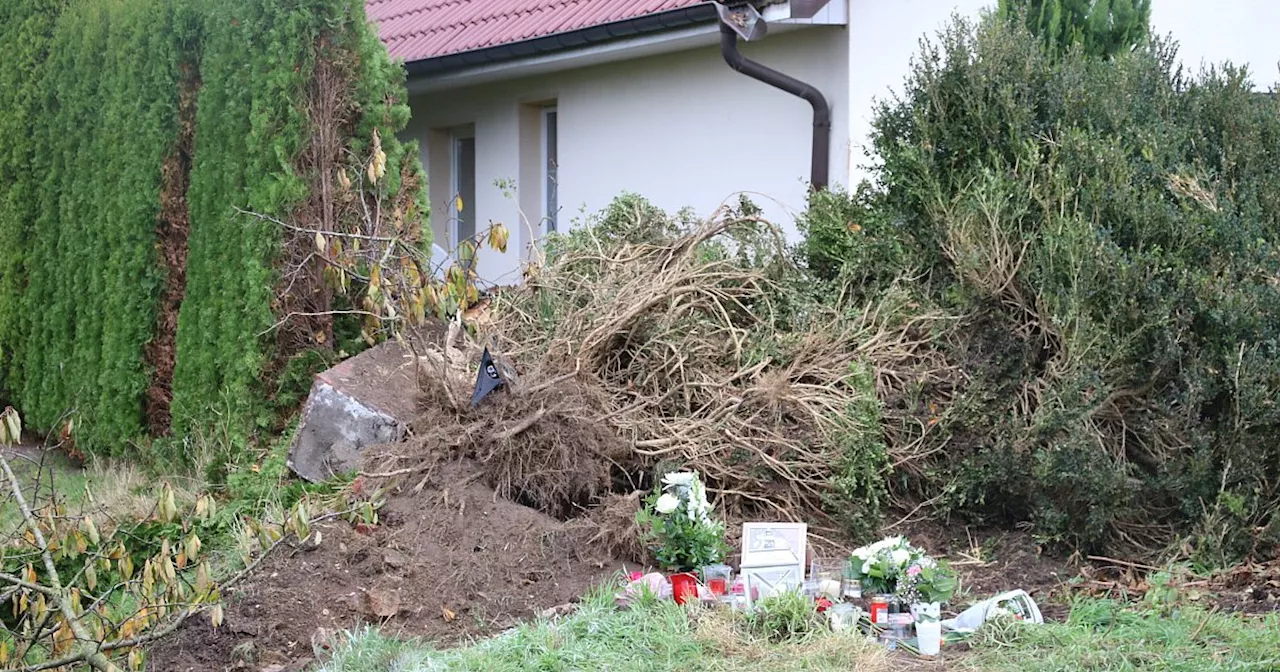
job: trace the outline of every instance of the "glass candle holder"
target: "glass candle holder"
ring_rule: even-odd
[[[702,568],[703,582],[714,596],[722,596],[727,594],[732,583],[732,568],[727,565],[721,564],[707,565]]]

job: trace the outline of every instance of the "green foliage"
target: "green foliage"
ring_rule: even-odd
[[[0,305],[0,322],[22,325],[5,339],[23,355],[22,376],[3,381],[18,397],[33,428],[49,429],[70,411],[84,430],[84,442],[123,451],[142,430],[141,399],[149,378],[142,362],[142,345],[150,338],[160,277],[153,233],[159,206],[160,165],[176,134],[176,74],[181,43],[187,37],[182,8],[170,3],[141,0],[128,3],[77,3],[58,15],[44,45],[45,60],[28,73],[27,85],[43,111],[29,122],[27,138],[6,138],[5,153],[26,154],[31,161],[13,189],[24,194],[29,208],[0,226],[17,232],[25,287],[7,287]],[[57,4],[28,3],[32,12],[55,12]]]
[[[180,437],[228,422],[230,435],[243,445],[274,425],[270,403],[295,401],[294,380],[274,380],[296,348],[282,349],[271,328],[283,317],[278,297],[284,240],[280,226],[236,213],[239,208],[288,221],[308,200],[326,166],[305,161],[318,120],[309,112],[308,97],[322,62],[338,71],[345,98],[337,151],[364,157],[377,131],[389,170],[379,188],[394,195],[405,176],[420,176],[416,147],[394,139],[408,121],[403,68],[392,62],[365,17],[361,0],[84,0],[13,0],[0,9],[0,133],[0,390],[20,403],[33,428],[53,431],[72,418],[78,447],[88,454],[121,455],[146,438],[145,395],[153,383],[172,390],[172,427]],[[158,379],[143,349],[157,337],[160,296],[171,269],[157,234],[163,203],[177,201],[189,217],[184,288],[177,324],[174,380]],[[162,194],[165,176],[183,168],[172,160],[179,150],[181,124],[194,122],[194,145],[185,193]],[[194,120],[180,119],[180,96],[196,87]],[[424,206],[425,194],[416,183],[408,198]]]
[[[826,508],[854,538],[869,536],[879,529],[888,500],[887,480],[891,469],[882,429],[881,404],[875,388],[874,372],[865,363],[855,363],[851,368],[848,386],[854,393],[850,395],[845,414],[836,418],[838,428],[833,439],[839,450],[839,460],[833,467],[830,477],[830,491]]]
[[[962,388],[921,391],[941,407],[931,420],[940,422],[913,451],[934,456],[895,476],[911,491],[941,500],[945,510],[994,523],[1031,520],[1042,540],[1094,548],[1116,545],[1158,547],[1194,532],[1208,557],[1220,561],[1270,549],[1248,532],[1268,525],[1280,485],[1280,409],[1273,403],[1280,391],[1280,298],[1272,281],[1280,269],[1280,181],[1275,170],[1280,111],[1273,97],[1255,94],[1246,72],[1226,67],[1189,80],[1176,68],[1173,51],[1159,42],[1111,59],[1047,55],[1034,36],[1018,25],[990,18],[977,26],[961,20],[925,47],[901,97],[879,107],[874,125],[877,183],[853,197],[836,193],[817,200],[806,221],[809,268],[855,286],[846,295],[855,308],[878,294],[886,277],[915,277],[907,315],[941,307],[956,318],[957,330],[927,347],[964,373]],[[851,231],[850,220],[876,232]]]
[[[755,603],[746,620],[748,628],[755,635],[776,643],[803,640],[827,630],[827,622],[824,616],[818,612],[810,598],[798,590],[787,590],[764,598]]]
[[[1130,51],[1143,43],[1149,35],[1151,0],[999,0],[998,10],[1001,16],[1008,18],[1022,18],[1031,32],[1038,36],[1052,53],[1064,54],[1079,45],[1086,55],[1108,57]]]

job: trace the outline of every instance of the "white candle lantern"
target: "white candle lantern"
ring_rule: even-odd
[[[747,609],[752,609],[755,601],[790,590],[797,590],[803,585],[804,575],[807,527],[803,523],[744,523],[742,539],[743,546],[740,570]]]

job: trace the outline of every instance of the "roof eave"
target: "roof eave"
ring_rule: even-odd
[[[405,62],[407,75],[414,78],[436,76],[479,66],[497,64],[631,38],[664,32],[715,21],[717,16],[713,3],[707,2],[702,4],[527,40],[427,59]]]

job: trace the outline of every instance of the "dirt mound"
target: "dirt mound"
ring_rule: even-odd
[[[421,637],[445,646],[470,637],[495,634],[544,610],[574,601],[590,587],[624,567],[588,541],[595,530],[582,523],[565,523],[502,498],[481,481],[482,469],[472,461],[441,463],[418,493],[413,490],[416,480],[388,498],[376,528],[333,521],[317,525],[323,540],[314,549],[280,547],[248,583],[227,596],[226,624],[215,632],[204,619],[192,621],[151,651],[151,669],[176,672],[263,668],[282,664],[286,670],[303,670],[333,633],[365,623],[380,624],[390,635]]]

